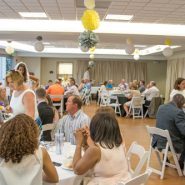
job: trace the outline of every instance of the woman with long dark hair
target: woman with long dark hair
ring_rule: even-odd
[[[123,139],[121,135],[117,120],[113,114],[106,112],[99,112],[93,117],[90,126],[90,134],[91,142],[88,142],[89,144],[83,156],[81,154],[82,146],[87,143],[88,132],[83,129],[78,129],[75,134],[76,140],[76,147],[75,154],[73,160],[73,164],[74,172],[80,175],[86,173],[90,169],[94,170],[93,171],[92,177],[88,185],[94,185],[99,184],[103,185],[112,184],[116,184],[119,180],[126,181],[130,178],[127,161],[125,155],[125,149]]]

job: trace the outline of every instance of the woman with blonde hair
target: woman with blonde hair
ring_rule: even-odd
[[[32,118],[24,114],[20,114],[11,119],[2,125],[0,129],[0,177],[1,175],[0,182],[1,185],[14,185],[12,184],[21,185],[42,185],[42,180],[55,183],[58,182],[58,175],[54,166],[47,152],[44,148],[40,148],[38,141],[39,131],[37,125]]]
[[[16,114],[24,113],[31,117],[35,120],[38,118],[38,113],[37,108],[36,97],[34,91],[28,88],[24,83],[24,79],[20,72],[19,71],[11,70],[6,76],[6,82],[7,84],[13,92],[12,95],[10,103],[11,112],[13,113],[13,116],[18,115]]]

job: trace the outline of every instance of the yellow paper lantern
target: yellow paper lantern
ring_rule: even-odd
[[[133,44],[133,42],[131,38],[127,38],[126,41],[127,44],[129,45]]]
[[[92,31],[98,28],[99,27],[99,23],[100,21],[98,13],[94,10],[87,10],[85,11],[84,12],[84,13],[81,19],[82,21],[82,23],[85,29],[88,30]]]
[[[171,39],[167,38],[169,39],[165,39],[165,45],[166,45],[170,46],[172,43]]]
[[[95,51],[96,47],[92,47],[91,49],[90,47],[90,52],[93,53]]]

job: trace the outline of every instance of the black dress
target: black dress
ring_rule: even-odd
[[[42,122],[42,125],[48,124],[52,124],[53,122],[54,116],[55,112],[54,114],[54,109],[45,102],[40,102],[42,103],[39,103],[37,107],[38,109],[39,116]],[[43,133],[41,137],[41,141],[50,141],[52,140],[51,135],[51,130],[46,130],[48,131],[43,131]]]

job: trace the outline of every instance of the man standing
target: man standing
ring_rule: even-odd
[[[87,69],[84,74],[83,76],[83,80],[90,80],[90,69],[92,68],[88,67],[87,68]]]
[[[66,103],[66,110],[68,113],[69,114],[63,117],[63,118],[59,120],[59,127],[60,131],[64,133],[66,141],[69,142],[71,142],[71,144],[75,144],[75,139],[74,134],[75,130],[83,127],[90,124],[90,118],[81,110],[82,102],[79,96],[73,95],[69,97]]]
[[[172,101],[166,104],[161,105],[157,113],[156,122],[156,127],[164,130],[168,130],[172,141],[173,146],[176,152],[181,154],[180,158],[179,163],[182,169],[183,169],[184,162],[185,158],[185,114],[182,109],[183,105],[185,104],[185,100],[184,96],[180,94],[176,94],[173,98]],[[164,149],[166,144],[166,139],[162,137],[155,135],[153,139],[152,147],[156,147],[156,145],[158,149]]]

